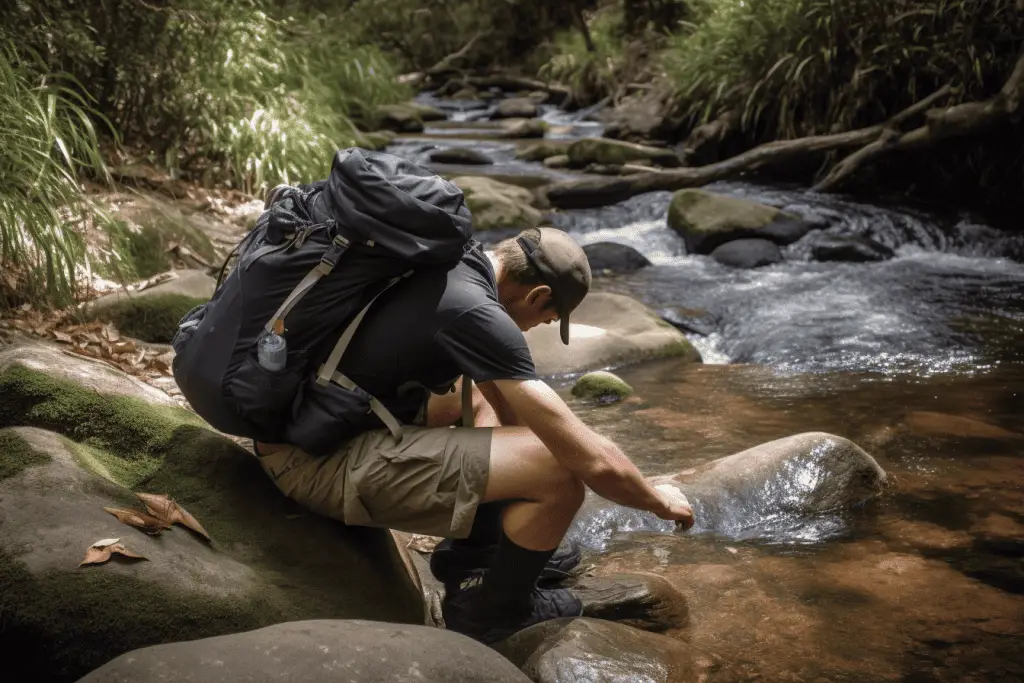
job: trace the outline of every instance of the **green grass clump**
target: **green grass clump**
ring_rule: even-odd
[[[123,300],[102,308],[95,312],[95,318],[111,321],[121,334],[150,343],[170,343],[179,322],[184,315],[208,300],[175,293],[166,293]]]
[[[0,429],[0,481],[11,477],[32,466],[46,463],[51,460],[50,456],[35,449],[20,435],[10,429]]]

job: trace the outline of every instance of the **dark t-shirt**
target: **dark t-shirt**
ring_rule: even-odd
[[[342,358],[339,369],[358,385],[381,401],[400,420],[408,424],[414,420],[430,391],[443,392],[463,373],[478,382],[502,379],[537,379],[536,371],[524,336],[498,301],[495,273],[481,246],[473,242],[457,266],[448,270],[431,269],[418,272],[383,295],[371,308]]]

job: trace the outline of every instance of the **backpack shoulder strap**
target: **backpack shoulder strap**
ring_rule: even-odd
[[[467,375],[463,375],[461,396],[462,418],[462,427],[474,427],[474,417],[472,401],[472,396],[473,380]]]

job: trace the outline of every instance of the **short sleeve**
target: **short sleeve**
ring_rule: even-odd
[[[460,314],[439,331],[435,339],[441,348],[446,351],[462,373],[479,382],[506,379],[538,379],[530,351],[524,336],[502,307],[496,303],[489,302],[472,308]]]

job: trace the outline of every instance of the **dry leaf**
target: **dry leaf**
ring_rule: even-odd
[[[207,541],[211,540],[210,536],[199,522],[189,513],[166,494],[135,493],[137,497],[142,501],[152,516],[168,524],[179,523],[204,537]]]
[[[52,333],[56,340],[60,342],[67,343],[73,343],[72,337],[66,333],[54,330]]]
[[[169,528],[170,524],[165,522],[161,519],[137,510],[109,508],[104,507],[104,510],[113,515],[121,522],[128,525],[139,529],[151,534],[157,534],[165,528]]]
[[[120,334],[118,329],[112,324],[108,324],[103,327],[103,335],[106,340],[110,342],[118,342],[120,339]]]
[[[137,346],[133,340],[116,341],[112,340],[114,350],[118,353],[133,353],[137,350]]]
[[[84,558],[80,565],[83,566],[94,564],[102,564],[108,561],[114,553],[133,559],[147,559],[143,556],[127,549],[123,544],[119,543],[119,539],[103,539],[95,543],[88,549]]]
[[[100,344],[102,339],[96,334],[91,332],[87,332],[81,335],[82,339],[91,344]]]

